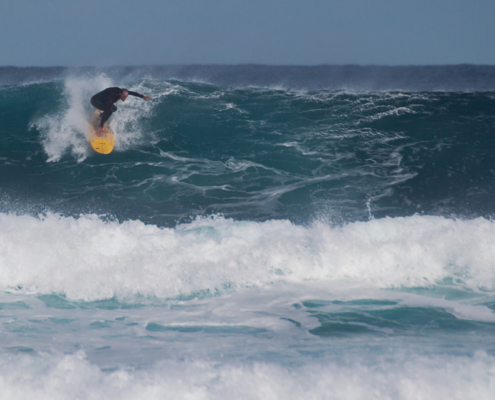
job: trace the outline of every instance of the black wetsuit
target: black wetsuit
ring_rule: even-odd
[[[123,89],[116,87],[110,87],[92,96],[91,100],[91,104],[96,108],[102,111],[101,118],[100,127],[103,127],[104,124],[109,118],[118,108],[113,104],[119,100]],[[144,98],[144,95],[132,91],[128,91],[128,94],[137,97]]]

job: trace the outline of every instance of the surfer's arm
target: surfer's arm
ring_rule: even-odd
[[[131,91],[128,91],[128,94],[133,96],[142,98],[146,100],[151,100],[152,98],[148,96],[145,96],[139,93]]]

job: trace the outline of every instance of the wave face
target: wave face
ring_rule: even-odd
[[[339,222],[420,214],[467,217],[490,217],[494,211],[493,160],[494,93],[422,92],[357,93],[324,91],[290,91],[281,89],[220,87],[208,84],[173,81],[138,80],[128,87],[155,97],[153,103],[134,98],[120,104],[111,124],[117,133],[115,152],[109,157],[97,157],[87,144],[87,125],[92,109],[88,100],[95,92],[117,83],[104,74],[96,76],[17,86],[4,86],[0,91],[0,103],[7,112],[2,115],[1,179],[4,192],[0,211],[42,212],[46,210],[71,215],[86,213],[108,214],[121,220],[132,219],[170,227],[200,215],[219,214],[241,220],[287,219],[301,224],[326,215]]]
[[[333,398],[337,399],[408,398],[491,398],[494,386],[495,282],[495,206],[494,197],[495,67],[379,67],[159,66],[134,68],[0,68],[0,389],[10,398],[64,398],[68,396],[103,398]],[[89,98],[109,86],[121,86],[153,97],[153,102],[132,98],[120,103],[110,122],[117,138],[114,153],[104,156],[93,153],[88,143]]]

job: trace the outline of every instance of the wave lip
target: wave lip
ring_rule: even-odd
[[[309,227],[295,225],[285,220],[274,220],[263,222],[239,222],[221,217],[205,218],[171,228],[161,228],[138,221],[106,222],[93,215],[72,218],[50,214],[42,218],[0,214],[0,283],[3,288],[21,288],[25,291],[43,294],[59,293],[72,300],[92,300],[139,295],[166,298],[206,291],[215,292],[282,282],[328,281],[343,280],[362,282],[378,287],[423,287],[447,280],[453,284],[472,289],[494,289],[495,273],[492,267],[495,259],[495,222],[481,218],[470,220],[457,220],[431,216],[418,216],[380,219],[334,227],[319,222]]]

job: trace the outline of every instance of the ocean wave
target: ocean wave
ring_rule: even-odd
[[[494,102],[489,93],[396,93],[352,94],[323,91],[313,92],[278,91],[262,89],[232,89],[224,86],[146,79],[130,82],[113,80],[106,74],[67,77],[63,82],[13,87],[0,91],[0,102],[10,110],[1,116],[3,126],[9,127],[1,139],[0,162],[1,198],[24,198],[13,207],[1,207],[0,212],[16,211],[25,204],[33,204],[38,209],[73,215],[93,213],[108,213],[122,220],[133,219],[169,226],[197,215],[221,214],[243,220],[288,219],[298,223],[311,221],[322,213],[330,212],[342,221],[424,214],[471,218],[495,216],[493,177],[494,154],[490,152],[494,119],[491,110]],[[105,157],[94,154],[88,142],[88,121],[93,110],[89,103],[91,95],[107,86],[120,84],[152,96],[153,102],[134,98],[118,105],[119,110],[112,117],[111,125],[116,133],[115,152]]]
[[[26,215],[0,214],[0,285],[4,288],[16,288],[24,291],[45,294],[61,294],[72,300],[92,300],[140,295],[150,297],[169,298],[204,291],[212,293],[266,285],[276,282],[334,281],[341,280],[360,282],[382,288],[397,287],[426,287],[447,280],[453,284],[474,290],[495,288],[493,265],[495,258],[495,222],[487,219],[459,220],[430,216],[415,216],[403,218],[387,218],[336,226],[318,222],[308,227],[296,225],[284,220],[272,220],[264,222],[235,221],[221,217],[203,218],[171,228],[161,228],[138,221],[105,221],[92,214],[74,218],[51,214],[38,218]]]

